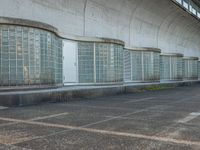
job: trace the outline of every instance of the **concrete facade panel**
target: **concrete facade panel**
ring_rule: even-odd
[[[129,47],[152,47],[161,49],[165,53],[182,53],[187,56],[200,56],[200,25],[199,21],[183,10],[170,0],[92,0],[41,0],[1,0],[0,11],[0,16],[26,19],[43,22],[55,26],[64,37],[68,38],[71,36],[83,36],[102,37],[118,39],[125,41],[126,45]]]

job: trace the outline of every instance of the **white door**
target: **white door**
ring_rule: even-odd
[[[67,41],[68,40],[64,41],[63,42],[64,45],[63,50],[63,71],[64,83],[65,85],[77,83],[78,81],[77,66],[78,68],[77,59],[77,42]]]

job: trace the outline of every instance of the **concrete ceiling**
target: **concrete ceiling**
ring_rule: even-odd
[[[182,9],[173,3],[172,0],[57,0],[56,2],[53,0],[1,0],[0,11],[0,16],[26,19],[43,22],[51,25],[57,28],[62,35],[64,37],[68,39],[78,36],[98,37],[102,37],[122,40],[125,41],[127,47],[150,47],[162,49],[162,53],[181,53],[187,56],[196,56],[200,57],[200,22]],[[200,5],[200,0],[196,0]]]

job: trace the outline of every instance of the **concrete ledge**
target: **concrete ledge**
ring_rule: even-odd
[[[144,83],[138,84],[130,83],[125,85],[101,86],[84,86],[66,87],[55,89],[46,89],[40,90],[24,91],[4,92],[0,92],[0,105],[12,107],[13,106],[20,106],[37,104],[45,102],[64,102],[78,98],[89,98],[105,96],[121,94],[130,93],[140,92],[152,90],[159,90],[163,89],[174,88],[180,86],[189,86],[195,84],[199,84],[200,82],[200,81],[182,81],[178,82],[158,83]]]
[[[189,57],[185,56],[184,58],[183,56],[183,60],[197,60],[198,62],[199,58],[197,57]]]
[[[161,53],[161,56],[165,56],[178,57],[182,57],[180,58],[184,57],[184,55],[180,53]]]
[[[125,47],[125,50],[134,51],[145,51],[154,52],[161,53],[161,49],[148,47],[135,47],[131,48],[129,47]]]
[[[0,93],[3,92],[12,92],[17,91],[15,92],[20,91],[30,91],[35,90],[50,89],[54,89],[62,87],[64,85],[51,85],[53,86],[49,85],[31,85],[29,86],[0,86]]]
[[[28,27],[37,28],[45,30],[52,32],[56,34],[58,34],[58,29],[48,24],[36,21],[29,20],[25,19],[16,18],[4,17],[0,17],[0,24],[5,25],[13,25],[24,26]]]

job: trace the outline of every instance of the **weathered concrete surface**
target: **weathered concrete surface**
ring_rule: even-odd
[[[163,53],[182,53],[186,56],[195,56],[200,57],[200,26],[199,21],[180,8],[171,0],[56,0],[58,1],[50,0],[1,0],[0,5],[0,16],[9,17],[13,17],[33,20],[47,23],[58,28],[59,32],[67,38],[71,38],[75,36],[86,36],[103,37],[122,40],[126,42],[127,47],[153,47],[161,49]]]
[[[151,90],[159,90],[169,88],[173,88],[179,86],[186,86],[195,84],[199,84],[199,81],[179,81],[181,82],[157,83],[146,83],[128,84],[124,85],[102,86],[78,86],[66,87],[54,89],[42,89],[38,90],[20,91],[10,91],[0,92],[0,105],[5,106],[20,106],[37,104],[45,102],[61,102],[73,100],[79,98],[83,98],[100,97],[105,96],[116,95],[126,93],[134,93]]]
[[[27,20],[19,18],[4,17],[0,17],[0,22],[1,24],[14,25],[26,26],[36,28],[38,28],[50,31],[57,34],[58,32],[58,30],[52,26],[44,23],[30,20]]]
[[[34,106],[9,108],[0,110],[0,149],[4,150],[7,149],[19,150],[24,149],[24,150],[31,149],[36,150],[40,149],[45,150],[75,150],[79,149],[86,150],[99,150],[103,149],[110,150],[181,150],[200,150],[200,93],[199,95],[200,85],[197,84],[189,87],[180,87],[173,89],[168,89],[157,91],[150,91],[146,92],[113,96],[108,96],[97,98],[80,99],[75,101],[69,101],[66,103],[53,103]]]

